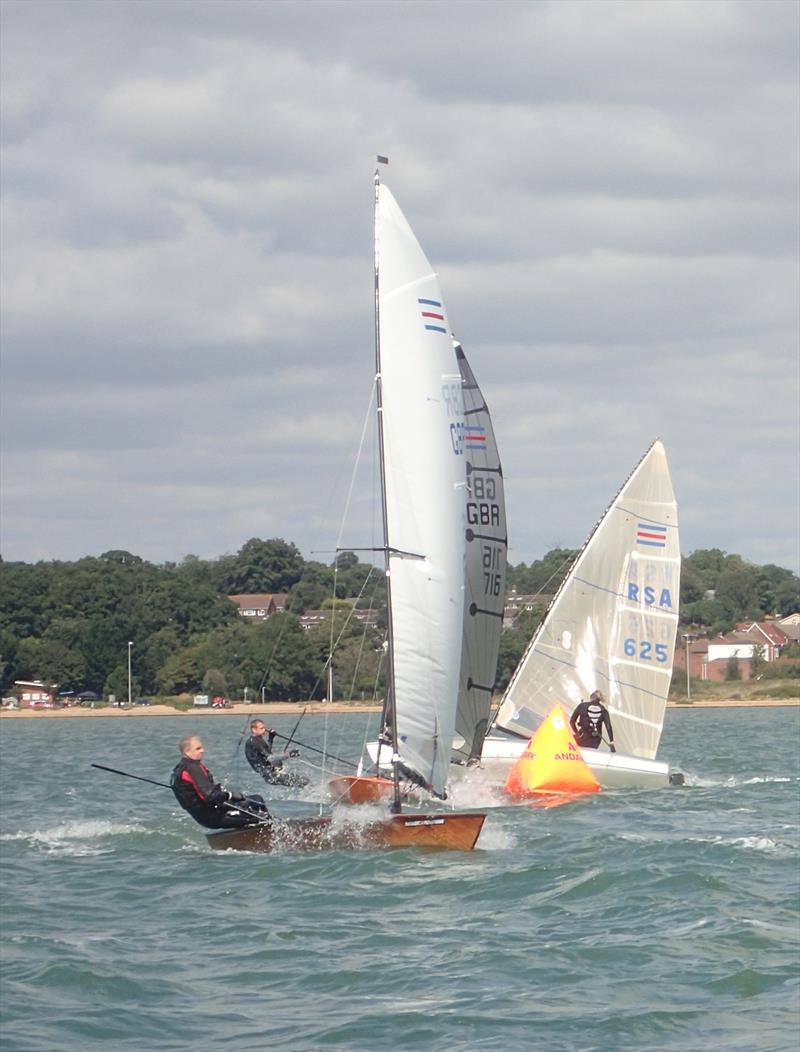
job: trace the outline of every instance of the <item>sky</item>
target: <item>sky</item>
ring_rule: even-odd
[[[683,554],[708,547],[800,571],[800,402],[798,141],[800,6],[795,0],[598,0],[433,2],[165,2],[4,0],[0,7],[2,179],[0,242],[1,454],[0,554],[4,560],[71,560],[120,548],[157,563],[234,554],[250,538],[283,538],[322,562],[340,539],[352,465],[370,402],[373,373],[373,177],[377,153],[391,159],[383,174],[438,275],[451,321],[489,403],[505,472],[510,563],[530,563],[555,547],[579,547],[654,438],[665,443],[678,502]]]

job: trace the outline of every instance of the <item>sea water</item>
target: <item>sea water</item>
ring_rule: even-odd
[[[137,1052],[179,1050],[331,1050],[609,1052],[620,1049],[653,1052],[797,1052],[800,1023],[800,856],[798,852],[800,708],[669,710],[660,755],[687,774],[685,788],[607,791],[554,808],[511,806],[479,779],[458,787],[459,805],[488,807],[488,816],[475,853],[373,850],[261,855],[211,851],[200,828],[176,806],[170,790],[92,769],[93,762],[167,782],[180,736],[199,729],[211,771],[250,791],[259,787],[241,761],[242,716],[32,719],[2,721],[2,981],[0,1045],[5,1052],[75,1052],[107,1046]],[[303,753],[293,764],[313,780],[301,793],[277,789],[275,807],[286,814],[315,812],[322,746],[342,759],[356,758],[377,717],[360,714],[306,717],[296,731]],[[296,719],[276,716],[271,722],[287,735]]]

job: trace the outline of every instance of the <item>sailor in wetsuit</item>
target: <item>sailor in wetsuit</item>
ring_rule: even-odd
[[[308,785],[308,779],[301,775],[282,770],[284,759],[299,757],[299,750],[293,749],[286,752],[276,753],[272,752],[272,746],[277,733],[273,728],[268,731],[263,721],[255,718],[250,725],[251,735],[245,744],[245,756],[252,769],[258,773],[267,783],[296,787]]]
[[[230,829],[263,824],[270,821],[270,816],[262,796],[246,796],[226,790],[216,782],[203,763],[204,747],[199,737],[192,735],[182,739],[179,744],[181,759],[173,770],[170,783],[176,798],[181,806],[200,824],[210,829]]]
[[[616,752],[613,731],[609,714],[604,704],[604,697],[600,691],[593,691],[588,702],[582,701],[575,709],[570,718],[570,724],[578,744],[582,748],[598,749],[601,743],[603,727],[607,730],[609,748],[611,752]]]

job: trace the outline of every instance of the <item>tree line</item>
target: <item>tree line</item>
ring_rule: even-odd
[[[328,656],[333,648],[333,696],[368,699],[381,694],[386,616],[384,575],[351,552],[341,552],[331,564],[305,560],[295,545],[284,540],[252,538],[235,554],[205,561],[189,555],[179,563],[152,564],[129,552],[117,550],[71,562],[0,562],[0,675],[4,695],[18,679],[57,683],[60,689],[127,697],[129,650],[133,696],[171,696],[199,691],[240,698],[313,700],[329,693]],[[681,623],[708,635],[731,629],[735,622],[800,611],[800,579],[790,571],[773,565],[757,566],[713,548],[697,551],[682,560]],[[577,552],[559,547],[533,563],[507,567],[507,593],[548,596],[556,591]],[[547,604],[544,598],[502,633],[496,690],[503,690]],[[286,593],[285,614],[251,624],[227,596],[256,593]],[[304,631],[298,617],[309,609],[327,609],[330,615],[316,627]],[[353,611],[371,609],[376,613],[366,628]]]

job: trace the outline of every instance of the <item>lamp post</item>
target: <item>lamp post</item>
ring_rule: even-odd
[[[128,641],[127,648],[128,646],[128,706],[132,706],[132,691],[131,668],[131,651],[133,643],[132,641]]]

